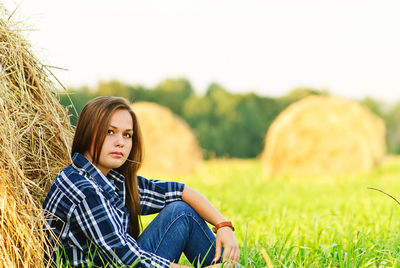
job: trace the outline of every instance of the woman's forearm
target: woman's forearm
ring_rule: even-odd
[[[215,225],[221,222],[226,221],[226,218],[213,206],[209,200],[200,193],[189,186],[185,185],[182,195],[182,200],[189,204],[199,215],[201,217],[206,221],[213,225]]]
[[[201,194],[195,190],[190,187],[185,185],[182,195],[182,199],[187,203],[206,221],[210,223],[215,226],[219,223],[226,221],[226,218]],[[213,261],[216,262],[220,259],[222,252],[222,248],[224,248],[223,261],[231,260],[238,263],[240,256],[240,252],[238,244],[232,228],[219,228],[216,234],[216,244],[215,255]],[[214,267],[220,267],[218,265]]]

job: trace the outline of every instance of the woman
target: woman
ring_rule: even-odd
[[[142,161],[142,143],[138,121],[127,100],[116,97],[99,97],[90,101],[83,109],[78,121],[72,147],[72,164],[61,171],[52,184],[43,206],[53,217],[48,219],[49,224],[61,241],[62,246],[52,253],[53,260],[76,266],[103,265],[121,266],[134,264],[139,267],[183,267],[177,264],[183,251],[191,263],[203,262],[204,266],[223,261],[238,262],[240,254],[238,244],[233,232],[235,228],[212,205],[203,195],[186,185],[176,182],[149,180],[136,175]],[[160,212],[144,231],[140,234],[140,216]],[[215,225],[216,236],[211,232],[205,221]]]

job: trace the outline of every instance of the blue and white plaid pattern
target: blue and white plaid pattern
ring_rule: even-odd
[[[119,266],[130,265],[141,260],[137,265],[141,267],[170,267],[170,261],[141,249],[136,242],[128,233],[129,213],[125,206],[125,186],[124,177],[116,171],[111,170],[107,176],[103,175],[96,167],[81,154],[75,153],[72,158],[73,163],[60,172],[52,184],[43,206],[44,210],[49,213],[48,221],[50,226],[60,238],[65,251],[62,255],[67,256],[71,265],[76,266],[87,266],[94,261],[96,264],[99,260],[112,266]],[[138,184],[140,196],[141,215],[156,213],[163,209],[167,204],[181,199],[184,184],[175,182],[148,180],[138,175]],[[97,253],[94,253],[94,248],[97,248]]]

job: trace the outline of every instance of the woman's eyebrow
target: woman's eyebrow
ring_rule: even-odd
[[[111,125],[110,126],[111,128],[118,129],[118,127]],[[125,129],[125,131],[133,131],[133,129]]]

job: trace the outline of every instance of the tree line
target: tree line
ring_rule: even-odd
[[[186,78],[166,79],[153,88],[147,88],[140,85],[129,85],[116,80],[99,82],[94,88],[85,87],[75,88],[69,88],[67,92],[60,94],[60,103],[69,109],[71,123],[75,125],[78,117],[85,104],[91,99],[97,96],[122,96],[131,102],[144,101],[154,102],[169,108],[175,114],[185,120],[195,133],[206,158],[213,157],[226,157],[249,158],[257,157],[263,150],[265,136],[269,127],[278,114],[291,104],[305,97],[312,95],[329,95],[329,92],[306,88],[297,88],[285,95],[276,98],[261,96],[254,93],[240,94],[234,94],[219,84],[213,83],[209,85],[204,95],[196,94],[190,82]],[[387,130],[386,140],[388,153],[400,154],[400,101],[390,106],[369,97],[357,101],[366,106],[385,121]]]

